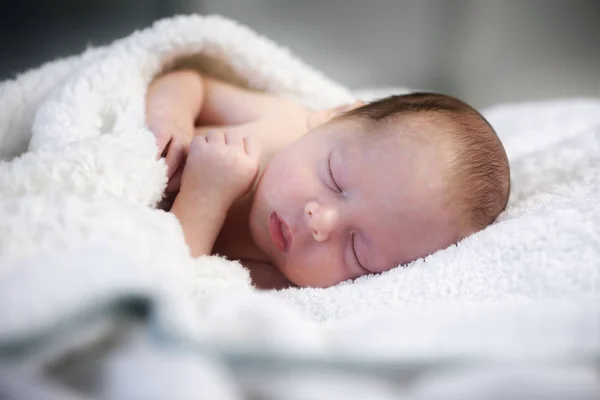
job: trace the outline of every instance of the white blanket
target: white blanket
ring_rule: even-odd
[[[494,225],[454,246],[395,270],[324,289],[292,289],[266,293],[253,291],[247,273],[238,263],[210,256],[194,260],[189,256],[178,221],[171,214],[153,209],[166,184],[166,164],[155,160],[156,146],[152,135],[144,126],[144,90],[155,73],[185,62],[237,83],[289,97],[316,108],[349,102],[354,97],[348,90],[321,75],[266,38],[225,18],[192,16],[169,19],[105,47],[90,50],[81,55],[48,64],[0,84],[0,340],[43,327],[80,308],[119,292],[143,291],[168,300],[171,307],[166,310],[173,322],[209,338],[258,342],[274,348],[323,354],[352,351],[365,356],[396,358],[533,354],[573,356],[600,352],[600,102],[591,98],[503,106],[486,110],[486,115],[502,137],[512,164],[513,185],[509,207]]]

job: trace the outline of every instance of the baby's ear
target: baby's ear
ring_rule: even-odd
[[[365,103],[359,100],[353,103],[345,104],[331,108],[322,110],[317,110],[310,113],[307,119],[307,126],[308,130],[313,129],[323,124],[344,113],[349,111],[361,107]]]

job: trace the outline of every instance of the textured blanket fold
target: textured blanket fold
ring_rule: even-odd
[[[127,291],[141,291],[173,299],[198,312],[211,328],[203,333],[212,338],[255,341],[282,349],[297,348],[323,353],[354,350],[362,354],[431,356],[451,353],[457,356],[509,352],[576,354],[600,351],[600,136],[600,102],[591,98],[502,106],[484,111],[505,144],[512,166],[513,188],[509,207],[496,224],[450,248],[392,271],[323,289],[290,289],[262,294],[252,290],[248,274],[238,263],[216,257],[190,258],[178,221],[170,214],[154,209],[166,184],[166,165],[155,159],[156,146],[152,135],[144,125],[144,92],[153,75],[185,64],[244,86],[288,97],[317,109],[353,100],[353,93],[319,73],[273,42],[234,22],[220,17],[190,16],[168,19],[107,46],[42,66],[0,85],[0,303],[0,340],[34,331],[96,301]],[[189,312],[175,313],[173,319],[193,318]]]

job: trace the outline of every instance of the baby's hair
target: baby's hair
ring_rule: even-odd
[[[450,144],[454,157],[453,164],[449,172],[450,203],[457,205],[462,224],[466,224],[466,229],[473,231],[482,229],[493,222],[505,208],[508,201],[510,186],[510,176],[508,159],[502,144],[491,125],[477,110],[458,99],[443,94],[424,92],[390,96],[345,113],[344,118],[356,118],[376,123],[411,115],[430,115],[442,117],[438,121],[450,128],[436,130],[432,135],[444,135],[433,138]]]

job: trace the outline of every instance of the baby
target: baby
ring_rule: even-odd
[[[289,100],[236,87],[189,70],[182,70],[161,75],[150,84],[147,96],[147,124],[157,138],[160,155],[164,156],[169,169],[168,192],[177,194],[171,209],[180,222],[193,257],[217,253],[239,261],[249,269],[254,283],[258,288],[280,288],[291,286],[325,287],[364,275],[382,272],[445,248],[492,223],[506,205],[509,193],[509,165],[502,145],[491,126],[475,109],[454,98],[436,93],[417,93],[391,97],[365,105],[359,102],[327,110],[309,110]]]

